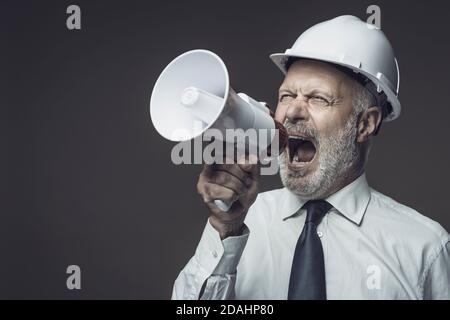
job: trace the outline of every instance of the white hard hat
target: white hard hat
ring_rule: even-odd
[[[375,26],[364,22],[355,16],[345,15],[318,24],[310,28],[300,35],[291,48],[282,53],[272,54],[269,58],[285,73],[287,72],[286,65],[290,57],[311,59],[323,61],[343,66],[363,75],[371,81],[367,81],[366,88],[375,95],[377,102],[381,102],[379,97],[384,96],[385,106],[385,116],[384,121],[392,121],[400,115],[401,107],[398,96],[400,81],[399,67],[391,45],[383,32]]]

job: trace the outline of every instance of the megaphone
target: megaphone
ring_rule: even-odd
[[[268,136],[263,139],[259,136],[248,141],[249,145],[255,146],[259,157],[263,150],[272,157],[285,148],[287,141],[287,135],[283,125],[273,119],[267,106],[242,93],[237,93],[230,87],[228,70],[220,57],[211,51],[199,49],[186,52],[177,57],[167,65],[158,78],[153,89],[150,102],[150,114],[152,122],[159,134],[171,141],[185,141],[193,139],[213,128],[221,131],[225,140],[227,129],[241,129],[245,132],[249,129],[266,132]],[[217,198],[214,203],[223,211],[228,211],[232,204],[228,204]],[[267,152],[276,140],[279,149]]]

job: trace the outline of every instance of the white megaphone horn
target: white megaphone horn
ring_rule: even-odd
[[[248,143],[257,145],[259,154],[262,150],[268,150],[271,144],[277,139],[279,150],[275,150],[272,155],[284,149],[287,141],[287,135],[284,127],[273,119],[268,108],[263,104],[242,93],[236,94],[229,84],[229,77],[227,69],[223,61],[213,52],[199,49],[186,52],[174,59],[163,71],[157,80],[152,92],[150,104],[150,113],[152,122],[157,131],[165,138],[172,141],[185,141],[196,138],[210,128],[218,129],[223,132],[228,129],[241,129],[245,131],[249,129],[265,129],[268,134],[267,139],[260,139]],[[228,204],[217,198],[214,203],[223,211],[228,211],[232,204]]]

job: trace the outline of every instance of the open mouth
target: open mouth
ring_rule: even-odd
[[[288,139],[289,163],[298,166],[302,166],[306,165],[310,163],[314,160],[316,153],[316,146],[313,139],[305,136],[295,135],[290,135]]]

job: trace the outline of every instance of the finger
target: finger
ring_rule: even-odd
[[[243,181],[237,178],[233,175],[226,171],[216,171],[216,173],[210,177],[209,178],[208,182],[220,185],[228,188],[233,190],[236,194],[241,195],[249,190],[248,189],[248,188]]]
[[[217,164],[213,165],[209,166],[211,167],[206,168],[205,175],[206,177],[210,177],[214,176],[217,172],[225,172],[230,174],[241,181],[247,188],[250,187],[253,181],[251,175],[247,172],[243,170],[238,166],[240,165],[232,164],[226,164],[218,165],[220,164]]]
[[[213,203],[215,199],[219,199],[225,202],[225,203],[230,204],[237,200],[240,196],[232,190],[226,187],[211,183],[205,183],[203,187],[203,191],[202,194],[201,194],[205,203]]]

